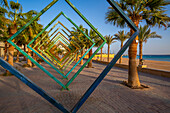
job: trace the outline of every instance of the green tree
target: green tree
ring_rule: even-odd
[[[100,37],[96,34],[96,32],[91,29],[90,30],[89,32],[87,28],[85,31],[86,35],[87,35],[94,41]],[[85,43],[86,47],[89,48],[92,46],[92,42],[89,40],[88,39]],[[92,65],[92,58],[89,62],[87,67],[90,68],[94,67]],[[91,57],[93,53],[92,50],[92,48],[89,52],[89,59]],[[96,44],[96,46],[97,46],[97,45]]]
[[[108,46],[108,56],[107,60],[109,63],[109,59],[110,57],[109,58],[110,52],[110,45],[115,42],[116,42],[115,39],[116,38],[112,38],[114,37],[109,35],[107,36],[106,34],[105,38],[107,42],[106,42]]]
[[[8,31],[8,27],[7,26],[10,22],[10,20],[5,17],[8,11],[4,8],[2,7],[0,7],[0,24],[1,22],[0,27],[0,41],[3,41],[5,44],[4,56],[4,60],[7,60],[7,40],[9,36],[8,33],[9,35]]]
[[[20,20],[20,15],[22,11],[22,7],[21,4],[18,3],[18,0],[17,1],[17,3],[16,3],[12,1],[10,1],[10,8],[8,14],[9,19],[10,17],[11,22],[8,27],[9,31],[9,37],[10,37],[17,32],[17,29],[18,25],[17,25]],[[13,67],[13,62],[14,48],[11,44],[9,44],[9,48],[8,49],[9,53],[8,58],[8,63],[12,65]],[[13,41],[15,41],[14,39]]]
[[[8,5],[8,1],[6,0],[0,0],[0,5],[7,7],[10,7]]]
[[[99,47],[103,42],[103,40],[99,37],[100,38],[96,38],[95,41],[97,47]],[[102,59],[103,52],[103,48],[102,46],[100,53],[100,59],[102,62],[103,58]]]
[[[164,6],[169,5],[170,3],[169,1],[165,0],[120,0],[116,2],[118,5],[125,13],[135,24],[138,28],[139,23],[143,21],[141,20],[145,20],[147,24],[153,26],[157,26],[161,27],[162,26],[167,27],[168,23],[170,20],[170,18],[165,14],[165,10],[166,11]],[[135,40],[132,43],[129,48],[128,55],[129,53],[129,66],[128,77],[128,81],[127,85],[134,88],[138,88],[141,87],[137,71],[136,61],[137,51],[138,39],[138,35]],[[109,7],[109,9],[107,13],[106,14],[106,21],[109,23],[122,27],[122,28],[127,26],[127,25],[124,19],[120,17],[120,15],[111,7]],[[134,32],[131,28],[130,33],[131,36]]]
[[[85,28],[83,27],[83,25],[79,25],[80,30],[74,27],[72,27],[73,31],[71,31],[71,37],[74,38],[75,41],[78,43],[81,47],[83,47],[83,44],[82,43],[80,43],[81,40],[82,42],[86,41],[87,38],[84,35],[81,31],[85,32]],[[81,52],[81,57],[83,57],[83,54],[84,54],[84,49],[82,50],[82,52]],[[83,60],[81,60],[80,64],[83,65]],[[78,56],[76,61],[78,61],[79,60],[79,57]],[[78,39],[75,38],[76,36]],[[78,39],[80,40],[79,42]],[[81,31],[80,30],[81,30]],[[77,40],[77,41],[76,40]]]
[[[143,42],[145,42],[146,43],[149,38],[163,38],[161,36],[156,34],[156,32],[151,32],[151,30],[146,24],[144,27],[140,26],[139,39],[139,64],[142,65],[142,61],[143,51],[142,53],[143,47]]]
[[[114,35],[116,40],[120,41],[121,43],[121,49],[123,46],[124,41],[128,39],[130,36],[129,31],[128,33],[124,32],[124,30],[120,31],[118,31],[118,33]],[[122,63],[122,55],[119,60],[119,63]]]
[[[25,38],[26,45],[27,44],[35,37],[33,36],[37,36],[35,35],[39,32],[37,32],[39,27],[39,24],[36,22],[39,20],[34,21],[31,25],[29,25],[26,29],[27,32],[24,33],[26,33]],[[28,23],[35,15],[36,17],[37,12],[33,10],[29,11],[28,12],[23,14],[23,22],[22,20],[23,24],[24,24]],[[27,66],[32,66],[32,62],[28,59],[27,60]],[[31,56],[31,51],[28,47],[28,55]],[[37,59],[35,58],[34,58],[35,60]]]

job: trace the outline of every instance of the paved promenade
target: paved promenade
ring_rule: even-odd
[[[126,69],[113,68],[108,74],[105,78],[80,109],[77,113],[170,113],[170,78],[166,78],[152,75],[143,73],[139,73],[140,80],[142,84],[147,84],[150,88],[146,89],[131,89],[119,83],[127,79],[128,74]],[[13,76],[3,77],[5,76],[0,76],[0,113],[60,113],[60,111],[32,90],[15,77]],[[85,68],[73,82],[69,87],[71,91],[60,91],[61,87],[55,81],[49,77],[37,67],[31,68],[20,68],[20,63],[14,65],[24,74],[43,89],[52,96],[65,106],[69,110],[73,107],[80,98],[106,66],[101,64],[93,63],[94,68]],[[43,66],[52,73],[56,77],[61,80],[63,78],[59,75],[45,63],[42,63]],[[63,83],[65,84],[68,80],[64,80]],[[72,71],[71,75],[75,72],[76,71]],[[80,66],[76,67],[77,70]],[[3,71],[3,69],[0,70]]]

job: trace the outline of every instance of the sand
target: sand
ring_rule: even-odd
[[[170,71],[170,62],[164,61],[160,61],[148,60],[144,60],[144,65],[147,65],[147,68],[156,69],[157,70]],[[122,64],[124,64],[128,65],[128,58],[122,58]],[[107,58],[104,58],[103,61],[107,61]],[[137,60],[137,66],[139,64],[139,60]],[[110,58],[110,62],[112,59],[113,58]],[[120,61],[116,62],[119,63],[119,62]]]

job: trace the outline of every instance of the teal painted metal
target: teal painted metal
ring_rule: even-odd
[[[100,75],[90,87],[79,101],[73,108],[71,111],[72,113],[76,113],[78,110],[83,104],[95,89],[104,78],[116,62],[128,47],[132,42],[138,34],[139,32],[136,26],[134,26],[133,22],[125,15],[124,15],[123,11],[119,8],[113,0],[107,0],[110,4],[125,20],[129,25],[130,26],[136,31],[132,36],[125,44],[123,47],[118,53],[115,57],[103,71]],[[52,104],[63,112],[65,113],[69,113],[69,111],[67,110],[59,103],[54,99],[51,97],[44,91],[37,86],[22,74],[15,69],[2,59],[0,57],[0,65],[1,65],[8,70],[31,88],[43,97]],[[7,40],[15,47],[22,52],[22,50],[11,41],[14,38],[11,38],[11,40]],[[51,3],[53,3],[59,0],[53,0],[53,2]],[[27,54],[23,52],[26,57],[27,55]],[[69,2],[68,0],[65,1]],[[29,55],[28,57],[30,57]]]
[[[34,39],[30,41],[30,43],[26,46],[30,46],[42,33],[50,26],[52,26],[50,25],[56,21],[57,18],[58,20],[58,18],[62,13],[61,11],[48,25],[37,35]]]
[[[93,25],[83,16],[80,12],[69,0],[65,0],[72,8],[87,24],[95,31],[98,36],[99,34],[99,38],[100,36],[101,38],[103,41],[103,42],[96,50],[92,55],[82,66],[74,75],[67,83],[65,86],[68,88],[68,87],[78,75],[84,68],[88,63],[95,55],[103,46],[106,42],[105,38],[101,35]],[[94,45],[95,47],[95,44]]]
[[[65,88],[66,88],[64,84],[63,84],[50,73],[37,62],[31,57],[17,46],[16,44],[11,41],[26,28],[34,21],[37,19],[44,13],[53,5],[59,0],[53,0],[52,2],[39,13],[31,20],[29,21],[31,22],[29,22],[25,25],[12,36],[7,40],[11,45],[12,45],[24,55],[29,59],[37,66],[42,70],[54,80],[60,85]]]
[[[95,89],[100,83],[111,69],[115,64],[121,56],[133,41],[139,33],[138,31],[134,33],[131,37],[125,44],[121,50],[120,48],[120,50],[115,56],[112,60],[106,67],[103,71],[99,76],[93,83],[81,98],[76,104],[71,111],[72,113],[76,113],[79,109],[84,103],[92,93]],[[66,86],[67,88],[67,85]]]
[[[53,56],[52,56],[54,59],[58,61],[58,63],[62,63],[64,61],[60,61]],[[42,50],[39,48],[41,47],[38,47],[38,50],[42,52],[43,54],[47,54]],[[45,51],[49,54],[50,54],[49,49],[51,49],[51,47]],[[58,39],[54,41],[60,40]],[[60,38],[60,37],[59,36],[59,38]],[[53,45],[54,45],[54,44],[53,43]],[[68,56],[68,55],[67,54],[67,56]],[[70,60],[71,60],[71,59],[70,58]]]
[[[42,59],[55,70],[62,76],[65,78],[68,78],[63,74],[64,73],[59,70],[53,65],[45,59],[39,54],[36,53],[39,53],[30,47],[27,47],[30,49],[35,53],[39,56],[37,57],[40,57]],[[55,78],[56,81],[57,79],[57,84],[59,80],[54,77],[51,78]],[[63,84],[61,83],[59,84],[63,86]],[[39,67],[39,66],[38,65],[38,67]],[[41,68],[40,67],[40,69],[41,69]]]
[[[60,16],[62,15],[68,20],[78,29],[92,42],[94,45],[94,41],[91,40],[79,27],[69,18],[62,12],[60,12],[47,26],[32,40],[27,46],[29,47],[31,43],[32,44],[38,37],[39,36],[50,26],[48,25],[50,25]],[[63,26],[66,30],[67,28]],[[84,53],[87,54],[87,53],[88,52]],[[62,24],[61,22],[60,24]]]
[[[42,53],[46,54],[40,49],[41,45],[42,45],[46,42],[44,41],[45,42],[41,44],[38,48],[38,51],[39,49]],[[60,29],[68,36],[70,35],[66,34],[66,33],[62,28],[58,28],[56,29]],[[74,41],[77,46],[77,47],[81,48],[78,44]],[[70,57],[70,59],[71,61],[72,57]],[[59,22],[58,22],[56,23],[61,23]],[[68,63],[69,61],[69,60],[67,61]],[[61,69],[63,67],[62,65]],[[66,62],[65,65],[67,64]],[[58,62],[60,62],[59,60]],[[56,32],[56,31],[55,30],[55,32]]]
[[[39,13],[33,18],[25,25],[20,29],[12,36],[7,40],[12,40],[18,35],[25,29],[34,21],[37,19],[43,14],[51,7],[59,0],[54,0],[42,10],[39,12],[41,13]]]
[[[65,88],[63,89],[66,89],[65,85],[62,83],[49,72],[44,68],[30,56],[21,49],[10,40],[7,41],[18,50],[25,56],[29,59],[37,66],[48,75],[60,85],[63,87]]]
[[[33,50],[36,54],[37,53],[38,56],[40,57],[38,53],[34,50],[31,48],[29,49]],[[66,78],[63,74],[61,75],[65,78]],[[59,70],[62,74],[63,72]],[[45,54],[42,50],[39,51],[43,52]],[[39,46],[38,49],[40,49]],[[68,44],[68,43],[67,42],[67,44]],[[41,57],[42,59],[42,56]],[[43,59],[44,59],[44,58],[43,57]],[[49,64],[49,63],[48,62],[48,64]],[[50,64],[51,66],[51,63]],[[54,70],[54,67],[53,68]],[[55,69],[56,71],[56,68]]]
[[[41,52],[45,54],[40,48],[40,45],[38,48]],[[71,56],[70,58],[67,62],[66,64],[65,62],[65,66],[72,58]],[[78,44],[75,45],[80,46]],[[60,67],[63,68],[63,67],[64,66]],[[60,62],[59,60],[58,62]],[[57,60],[57,59],[56,58],[56,60]]]
[[[92,46],[90,47],[88,51],[86,51],[86,52],[83,56],[78,62],[78,63],[75,64],[72,68],[66,75],[67,78],[68,76],[71,72],[78,64],[88,53],[95,45],[94,41],[85,34],[75,23],[62,12],[60,12],[56,17],[56,18],[60,16],[61,15],[62,15],[68,20],[79,30],[92,42]],[[73,78],[72,76],[72,78],[67,85],[67,88],[69,86],[72,81],[76,78],[78,74],[82,71],[87,64],[93,57],[90,57],[90,59],[86,61],[86,65],[85,64],[80,68],[82,69],[77,70],[80,72],[76,73],[76,76],[75,74]],[[104,39],[104,42],[95,52],[92,56],[94,56],[101,48],[101,46],[102,48],[105,43],[106,43]],[[34,41],[30,41],[32,42],[28,45],[29,48],[29,45],[35,41],[35,39],[39,37],[36,37],[32,40],[34,40]],[[92,28],[94,28],[93,25]]]
[[[38,44],[33,45],[35,46],[31,48],[35,48],[47,35],[57,26],[58,22],[45,34],[37,43]],[[59,29],[58,27],[57,29]],[[51,36],[50,35],[50,37],[51,37]]]
[[[0,59],[0,65],[4,68],[6,69],[14,75],[25,84],[32,89],[41,96],[49,102],[54,106],[58,108],[60,110],[65,113],[70,113],[67,109],[62,106],[64,105],[62,105],[56,100],[52,97],[46,92],[33,82],[28,78],[26,77],[12,66],[7,62],[5,61],[1,58]]]
[[[124,44],[123,48],[121,48],[114,58],[112,60],[103,71],[90,87],[81,98],[78,102],[73,108],[71,111],[72,113],[76,113],[88,98],[92,93],[95,89],[100,83],[111,69],[115,64],[121,56],[130,45],[139,33],[139,30],[138,29],[133,22],[129,19],[127,15],[125,15],[125,14],[121,8],[119,8],[117,4],[112,0],[107,0],[114,9],[119,13],[121,17],[125,19],[125,20],[129,25],[130,27],[131,25],[132,29],[134,29],[135,32],[128,41]]]

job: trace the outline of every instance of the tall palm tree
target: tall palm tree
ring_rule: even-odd
[[[118,33],[114,35],[116,40],[120,41],[121,43],[121,49],[123,46],[124,41],[128,39],[130,36],[129,31],[128,33],[124,32],[124,30],[120,31],[118,31]],[[122,55],[119,60],[119,63],[122,63]]]
[[[88,35],[94,42],[96,38],[97,40],[99,37],[96,33],[96,32],[91,29],[90,30],[89,32],[87,28],[85,32],[87,36]],[[90,48],[92,46],[92,42],[89,40],[85,42],[87,48]],[[89,62],[87,67],[90,68],[94,67],[92,65],[92,58]],[[93,53],[92,50],[92,48],[89,52],[89,59],[91,57]]]
[[[5,17],[8,11],[4,8],[2,7],[0,7],[0,24],[1,22],[0,27],[0,41],[3,41],[5,44],[4,56],[4,60],[7,60],[7,40],[9,36],[8,33],[9,35],[7,26],[10,22],[10,20]]]
[[[84,33],[85,31],[85,27],[84,29],[83,25],[79,25],[80,30],[74,27],[72,27],[73,31],[71,31],[71,36],[76,40],[76,38],[74,38],[76,36],[79,40],[84,42],[86,38],[82,32],[80,32],[81,29]],[[81,52],[81,57],[83,57],[84,52],[84,48]],[[77,43],[81,46],[83,46],[82,43],[80,43],[77,39]],[[81,65],[83,65],[83,58],[80,62]],[[80,60],[79,59],[79,56],[77,56],[77,60],[76,61]]]
[[[37,29],[36,29],[38,24],[37,23],[38,19],[37,21],[35,21],[29,26],[28,27],[26,30],[28,31],[24,33],[28,34],[26,35],[25,36],[25,42],[28,44],[30,41],[31,40],[34,38],[35,34],[37,34],[36,30],[37,31]],[[23,24],[25,24],[31,20],[35,15],[36,17],[37,12],[33,10],[29,11],[28,12],[23,14],[23,22],[22,20]],[[27,66],[32,66],[32,62],[28,59],[27,60]],[[31,51],[28,47],[28,55],[31,56]]]
[[[112,38],[114,37],[109,35],[107,36],[106,34],[105,38],[107,42],[106,42],[108,46],[108,56],[107,60],[109,63],[109,59],[110,57],[109,58],[110,52],[110,45],[115,42],[116,42],[115,39],[116,38]]]
[[[8,5],[8,1],[6,0],[0,0],[0,5],[7,7],[10,7]]]
[[[139,39],[139,64],[142,65],[142,60],[143,52],[142,54],[143,46],[143,42],[145,42],[146,43],[149,38],[162,38],[162,36],[156,34],[156,32],[151,32],[151,30],[146,24],[144,27],[140,26]]]
[[[97,47],[99,47],[103,42],[103,40],[99,37],[100,38],[96,38],[95,41]],[[103,57],[102,59],[103,52],[103,48],[102,46],[100,53],[100,59],[102,62]]]
[[[16,3],[12,1],[10,1],[10,8],[8,13],[8,17],[10,18],[12,22],[9,26],[9,37],[10,37],[17,32],[17,24],[20,19],[20,15],[22,10],[22,8],[21,4],[18,3],[18,0],[17,1],[17,3]],[[8,63],[12,65],[13,67],[13,62],[14,48],[10,43],[9,45],[9,49],[8,47],[9,52],[8,59]]]
[[[145,20],[148,25],[155,26],[159,26],[159,27],[163,26],[167,27],[168,23],[170,20],[170,18],[165,14],[165,10],[166,11],[164,6],[169,5],[170,3],[169,1],[165,0],[120,0],[116,2],[118,5],[135,24],[138,28],[139,23],[143,21],[141,20]],[[138,35],[135,40],[132,43],[129,48],[128,55],[129,53],[129,66],[128,77],[128,81],[127,85],[131,87],[136,88],[141,87],[137,71],[136,61],[137,51],[138,39]],[[122,27],[122,28],[127,26],[127,25],[124,19],[111,7],[109,7],[109,9],[107,13],[106,14],[106,21],[109,23]],[[134,32],[131,28],[130,33],[131,36]]]

